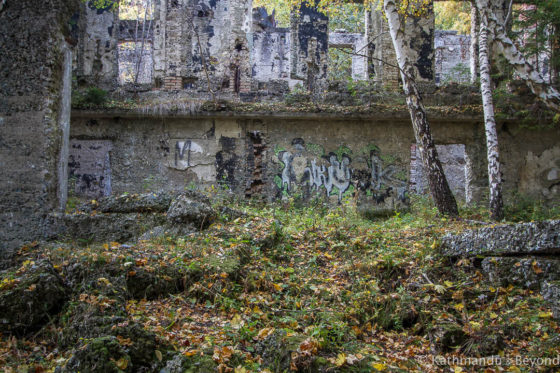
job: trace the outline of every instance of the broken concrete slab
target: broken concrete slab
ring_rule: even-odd
[[[543,297],[546,301],[550,302],[553,315],[554,319],[560,320],[560,281],[544,281],[541,287],[541,293]]]
[[[443,247],[443,255],[452,257],[497,256],[511,256],[545,254],[560,255],[560,220],[551,220],[547,221],[494,226],[468,230],[460,234],[444,236],[442,241]]]
[[[202,194],[192,191],[185,191],[182,195],[178,196],[172,203],[167,212],[167,219],[172,224],[194,224],[195,227],[206,227],[212,223],[216,216],[216,212],[212,207],[208,198]]]
[[[536,257],[522,257],[521,258],[513,257],[491,257],[485,258],[482,262],[482,268],[483,272],[496,287],[502,286],[506,286],[510,284],[516,285],[531,289],[539,289],[542,282],[546,280],[551,281],[560,280],[560,259]]]
[[[115,214],[79,214],[52,216],[55,221],[53,225],[59,227],[58,236],[84,241],[84,243],[110,241],[118,242],[122,243],[131,241],[138,238],[147,230],[151,227],[162,225],[165,221],[165,217],[163,214],[153,213],[149,214],[143,213],[119,213]]]
[[[129,194],[125,194],[118,196],[111,196],[102,198],[91,206],[95,210],[105,213],[121,213],[144,212],[166,212],[169,208],[174,197],[171,193],[163,192],[157,193]]]

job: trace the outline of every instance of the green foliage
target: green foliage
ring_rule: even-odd
[[[436,29],[443,30],[455,30],[462,34],[470,34],[470,12],[471,6],[468,1],[440,1],[434,2],[435,24]]]
[[[328,52],[329,56],[328,77],[329,80],[338,81],[336,80],[345,81],[352,81],[352,58],[353,50],[350,48],[329,48]]]
[[[442,235],[481,226],[467,219],[487,220],[487,209],[479,207],[461,208],[461,220],[450,220],[440,216],[428,197],[413,196],[411,211],[372,221],[364,220],[352,206],[332,206],[313,200],[314,205],[298,208],[293,203],[262,204],[235,200],[223,201],[220,207],[244,212],[232,221],[221,220],[204,231],[179,237],[168,237],[126,245],[115,243],[95,244],[90,241],[85,249],[70,243],[57,242],[51,247],[22,248],[18,264],[0,278],[0,296],[17,284],[16,280],[40,257],[50,260],[72,288],[66,308],[92,310],[87,319],[75,319],[69,311],[51,319],[40,333],[18,337],[18,344],[10,334],[0,338],[0,347],[11,349],[3,364],[9,367],[28,366],[49,371],[71,354],[74,346],[62,346],[46,332],[67,329],[74,323],[109,321],[110,327],[136,323],[168,344],[170,356],[162,348],[145,358],[163,366],[174,354],[183,371],[211,372],[221,368],[237,372],[278,371],[372,372],[377,371],[423,371],[426,357],[433,353],[436,346],[433,329],[441,322],[464,335],[469,342],[459,346],[443,345],[443,357],[487,356],[485,347],[507,346],[509,358],[523,351],[523,357],[556,356],[560,331],[548,305],[539,293],[513,285],[501,287],[484,279],[477,261],[466,258],[454,261],[442,257],[439,246]],[[174,285],[149,300],[126,296],[135,280],[146,289],[162,281]],[[532,203],[514,200],[519,212],[533,210],[519,219],[554,217]],[[137,341],[119,333],[111,340],[126,350]],[[51,347],[52,359],[38,360],[36,346]]]
[[[516,222],[523,221],[535,221],[560,218],[560,206],[556,205],[551,206],[544,203],[544,201],[526,195],[516,194],[509,200],[508,200],[504,207],[505,215],[508,220]]]
[[[83,0],[81,1],[88,4],[88,5],[93,7],[97,9],[115,9],[119,7],[119,0]]]
[[[73,92],[72,99],[72,107],[84,107],[86,108],[91,107],[97,107],[102,106],[107,103],[108,99],[108,92],[102,89],[95,87],[89,87],[84,91],[80,92],[80,91]]]
[[[301,84],[297,84],[285,97],[285,103],[288,105],[298,104],[302,104],[307,103],[311,101],[311,96],[309,92],[305,89],[303,87]]]
[[[517,40],[522,39],[521,48],[521,52],[526,56],[532,58],[534,65],[538,61],[542,64],[544,55],[548,60],[556,74],[560,74],[560,3],[556,0],[530,0],[526,6],[518,7],[514,7],[513,17],[514,25],[512,33],[512,39]]]
[[[451,68],[442,78],[442,82],[444,85],[453,82],[468,82],[470,77],[470,67],[463,63],[459,63]]]

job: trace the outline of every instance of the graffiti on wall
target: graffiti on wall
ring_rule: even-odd
[[[194,141],[188,139],[184,141],[177,141],[175,145],[175,167],[180,169],[184,169],[192,166],[191,157],[193,153],[203,153],[202,147]]]
[[[329,153],[326,166],[324,165],[317,166],[317,160],[315,159],[311,160],[310,166],[305,169],[307,181],[311,188],[318,191],[321,187],[325,188],[327,195],[331,195],[331,194],[335,187],[338,192],[338,198],[340,202],[344,193],[347,191],[350,185],[351,172],[350,168],[351,158],[344,154],[339,162],[336,153]]]
[[[111,140],[83,140],[71,139],[70,144],[68,168],[69,166],[69,187],[73,189],[73,193],[78,196],[82,196],[92,198],[97,198],[111,194],[111,167],[110,156],[113,146]]]
[[[408,198],[407,196],[408,192],[407,188],[406,175],[393,163],[391,158],[383,160],[377,152],[371,152],[370,156],[371,182],[370,189],[376,200],[382,199],[389,195],[394,190],[396,193],[399,200],[404,201]]]
[[[378,147],[372,144],[356,154],[354,165],[352,156],[352,150],[344,145],[326,154],[322,146],[315,144],[306,144],[302,139],[298,138],[292,141],[292,150],[278,148],[276,153],[280,166],[279,173],[276,178],[276,185],[283,194],[291,194],[297,191],[305,191],[309,193],[325,193],[327,197],[336,194],[340,203],[344,196],[352,195],[358,190],[371,197],[378,203],[383,202],[388,196],[395,196],[403,202],[407,200],[407,175],[403,168],[398,166],[398,160],[394,157],[381,154]]]

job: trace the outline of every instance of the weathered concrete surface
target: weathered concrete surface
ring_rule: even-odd
[[[80,214],[52,216],[52,226],[56,228],[56,233],[53,229],[53,238],[62,238],[78,240],[86,244],[93,242],[129,242],[139,238],[143,233],[153,227],[164,224],[166,220],[164,214],[152,213],[131,213],[85,214]]]
[[[553,315],[554,319],[560,320],[560,281],[545,281],[541,287],[541,293],[544,299],[550,302]]]
[[[328,17],[315,8],[302,3],[298,12],[293,11],[291,15],[291,42],[290,46],[291,50],[291,77],[294,85],[298,83],[302,84],[303,88],[312,93],[314,97],[319,98],[326,88],[326,83],[328,67]]]
[[[446,31],[436,30],[435,33],[435,80],[436,84],[445,84],[451,82],[468,82],[470,77],[469,65],[470,57],[470,35],[458,35],[456,31]]]
[[[482,262],[482,269],[494,286],[506,286],[510,284],[532,289],[540,289],[540,284],[544,281],[553,281],[560,280],[560,259],[533,257],[532,256],[520,258],[516,257],[487,257]]]
[[[173,200],[166,214],[168,221],[172,224],[185,224],[193,226],[200,229],[209,226],[214,220],[216,216],[216,211],[211,207],[209,199],[197,192],[187,191]]]
[[[226,112],[209,115],[169,115],[162,118],[158,115],[142,114],[126,116],[124,112],[93,114],[74,112],[70,138],[111,141],[111,189],[114,194],[143,193],[150,191],[180,191],[194,186],[204,188],[220,185],[238,196],[259,196],[271,200],[292,197],[300,199],[327,198],[337,203],[341,197],[363,205],[393,211],[413,190],[411,146],[415,141],[407,113],[392,116],[379,113],[380,118],[321,113],[302,114],[284,113],[260,113],[234,114]],[[483,203],[487,180],[482,123],[476,117],[452,119],[447,115],[442,119],[433,114],[431,123],[437,144],[448,144],[461,150],[459,160],[452,150],[443,168],[452,168],[458,192],[470,197],[469,202]],[[504,157],[504,191],[517,191],[525,159],[518,154],[539,154],[557,146],[560,134],[553,130],[526,130],[509,123],[506,132],[501,125],[499,131],[501,151],[508,153],[513,146],[516,152]],[[550,201],[560,200],[560,194],[551,193]],[[104,164],[101,153],[98,164]],[[464,163],[461,155],[464,144]]]
[[[111,141],[105,140],[79,140],[73,139],[70,144],[68,163],[69,167],[69,176],[72,182],[70,186],[75,189],[69,193],[94,198],[111,195],[111,177],[110,154],[112,147]]]
[[[469,230],[457,235],[446,235],[442,241],[444,255],[454,257],[493,256],[511,255],[560,254],[560,220],[551,220],[549,221],[524,223],[509,225],[502,225],[477,229]]]
[[[206,0],[195,2],[184,0],[157,0],[155,4],[154,31],[154,77],[156,87],[168,90],[177,90],[188,89],[203,92],[213,91],[246,92],[250,90],[251,67],[249,62],[248,35],[251,25],[252,11],[248,0]]]
[[[560,192],[560,146],[556,146],[540,153],[528,152],[525,158],[525,161],[520,172],[520,182],[519,189],[521,193],[530,196],[539,200],[549,200]]]
[[[462,201],[465,201],[466,175],[468,172],[467,167],[468,163],[466,157],[464,144],[450,144],[448,145],[436,145],[437,151],[444,170],[445,175],[452,191],[456,198]],[[424,194],[429,191],[429,187],[427,177],[422,164],[418,147],[414,144],[411,148],[410,182],[412,190],[418,194]]]
[[[45,218],[47,213],[58,208],[58,162],[63,143],[63,132],[59,122],[62,103],[64,52],[66,27],[73,13],[77,11],[79,2],[75,0],[21,0],[7,2],[0,14],[0,129],[1,133],[0,148],[0,188],[2,192],[0,196],[0,251],[4,254],[26,241],[41,238],[45,233]]]
[[[252,79],[258,82],[268,82],[272,80],[288,80],[290,73],[290,30],[286,28],[277,28],[274,18],[274,14],[269,16],[264,8],[257,8],[253,10],[252,44],[250,52],[252,71]]]
[[[93,86],[108,90],[112,90],[116,88],[118,83],[118,44],[119,26],[118,7],[114,11],[111,4],[103,9],[97,9],[91,1],[81,5],[78,25],[79,27],[79,37],[77,49],[77,64],[76,75],[78,79],[78,84],[84,86]]]

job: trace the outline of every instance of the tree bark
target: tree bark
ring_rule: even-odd
[[[404,33],[401,26],[401,22],[397,7],[394,0],[384,0],[384,8],[387,19],[392,40],[395,50],[403,84],[403,89],[406,96],[407,105],[409,110],[417,144],[419,148],[422,161],[428,177],[428,182],[431,194],[440,213],[453,216],[458,216],[458,210],[456,201],[451,191],[438,156],[437,150],[431,135],[431,131],[421,97],[414,79],[414,69],[412,64],[408,58],[406,52],[409,44],[405,43]]]
[[[478,33],[479,23],[477,9],[473,0],[471,3],[471,26],[470,57],[470,81],[472,85],[476,84],[478,77],[478,69],[479,71],[478,62]]]
[[[480,76],[480,85],[483,104],[487,149],[488,171],[490,194],[490,206],[491,218],[494,220],[500,220],[504,217],[502,192],[501,188],[502,184],[499,157],[498,139],[495,120],[490,75],[490,63],[488,47],[488,36],[489,32],[488,25],[488,7],[483,4],[486,0],[477,0],[477,6],[479,10],[480,27],[479,34],[479,54]]]
[[[556,89],[546,82],[539,72],[529,63],[519,51],[513,42],[508,36],[503,25],[492,12],[488,11],[488,30],[493,33],[494,43],[493,45],[497,52],[501,53],[515,70],[521,79],[523,79],[534,94],[549,108],[560,113],[560,94]],[[484,9],[489,6],[488,0],[477,0],[477,5],[479,9]]]

